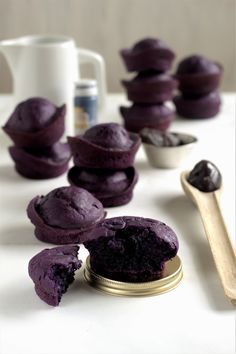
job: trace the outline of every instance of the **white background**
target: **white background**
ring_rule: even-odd
[[[229,229],[234,236],[235,204],[235,96],[228,95],[224,97],[223,111],[217,118],[203,121],[176,120],[171,130],[193,133],[199,138],[199,143],[191,157],[179,170],[158,170],[150,167],[141,148],[135,163],[140,176],[132,202],[125,206],[108,209],[108,217],[126,215],[134,215],[154,218],[164,221],[174,229],[178,236],[180,244],[179,254],[182,260],[184,269],[184,278],[179,287],[168,293],[158,296],[142,298],[113,297],[99,292],[89,287],[83,279],[82,270],[77,273],[76,280],[64,296],[59,307],[53,308],[42,302],[35,294],[32,282],[27,273],[27,267],[29,259],[44,248],[52,246],[40,242],[34,237],[33,228],[25,213],[26,205],[35,195],[47,193],[54,188],[68,184],[65,175],[56,179],[44,181],[31,181],[17,176],[7,152],[8,138],[1,133],[0,172],[1,233],[0,238],[0,354],[47,354],[101,354],[131,354],[135,353],[186,354],[200,353],[233,354],[235,338],[234,331],[234,309],[224,296],[198,212],[182,191],[179,180],[180,172],[185,169],[191,169],[196,162],[203,158],[213,161],[222,171],[225,189],[222,198],[223,209]],[[124,96],[111,96],[105,120],[118,120],[117,108]],[[1,124],[6,120],[7,114],[8,98],[0,97]],[[87,253],[81,248],[80,257],[85,260]]]

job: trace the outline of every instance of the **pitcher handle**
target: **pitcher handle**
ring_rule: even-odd
[[[102,111],[105,107],[106,99],[107,88],[106,90],[106,80],[105,65],[103,57],[97,53],[94,52],[86,49],[81,48],[77,49],[77,54],[79,58],[79,63],[91,63],[94,65],[95,69],[95,73],[97,81],[98,89],[98,101],[99,107]]]

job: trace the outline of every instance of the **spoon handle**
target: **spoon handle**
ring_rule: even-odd
[[[213,256],[226,296],[231,300],[234,305],[236,304],[236,256],[235,251],[226,226],[224,220],[221,209],[219,201],[219,192],[217,191],[212,193],[208,193],[207,198],[202,198],[196,201],[203,223]]]

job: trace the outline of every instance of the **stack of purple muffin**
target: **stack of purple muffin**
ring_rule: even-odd
[[[138,175],[133,165],[135,155],[141,143],[140,137],[134,133],[128,133],[126,129],[115,123],[108,123],[94,126],[86,131],[83,135],[72,137],[68,137],[68,141],[71,149],[75,166],[70,169],[68,175],[68,179],[70,184],[87,190],[103,203],[103,207],[112,207],[126,204],[131,200],[133,193],[133,189],[138,179]]]
[[[9,136],[14,143],[9,149],[10,154],[15,163],[15,168],[18,173],[26,178],[35,179],[44,179],[56,177],[62,174],[68,169],[68,165],[71,155],[69,147],[67,143],[60,143],[59,140],[64,132],[64,120],[66,108],[64,104],[62,107],[57,107],[49,101],[43,98],[31,98],[18,104],[3,129]]]
[[[129,107],[120,107],[120,112],[124,119],[125,126],[127,130],[138,133],[145,127],[153,128],[164,131],[169,127],[175,116],[173,110],[164,103],[173,98],[173,91],[177,86],[177,82],[172,76],[167,73],[171,67],[176,54],[164,43],[157,39],[147,38],[138,42],[130,49],[123,49],[120,53],[126,67],[127,71],[131,72],[135,71],[139,73],[130,81],[122,80],[122,83],[127,92],[128,99],[134,103]]]
[[[215,116],[219,112],[221,101],[218,90],[223,70],[221,65],[202,56],[198,55],[193,55],[186,58],[179,63],[176,73],[176,78],[179,83],[179,89],[181,93],[174,98],[174,103],[178,114],[183,117],[193,119],[210,118]]]

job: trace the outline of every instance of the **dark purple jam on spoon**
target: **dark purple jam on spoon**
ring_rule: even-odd
[[[221,174],[219,170],[212,162],[206,160],[202,160],[196,164],[193,169],[190,173],[188,178],[188,182],[193,186],[203,192],[212,192],[220,188],[222,183],[222,178]]]

